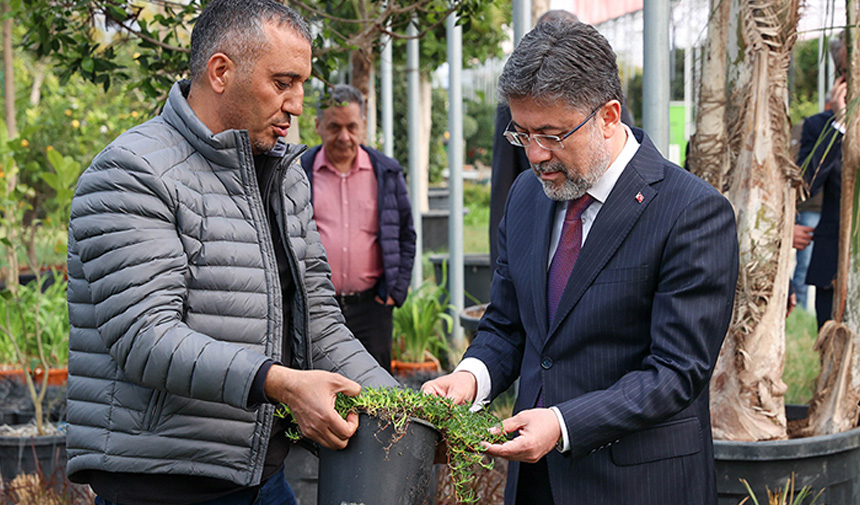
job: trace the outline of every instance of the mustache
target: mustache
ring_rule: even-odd
[[[567,167],[560,162],[551,160],[536,164],[530,163],[532,169],[539,173],[543,174],[555,172],[560,172],[567,173]]]

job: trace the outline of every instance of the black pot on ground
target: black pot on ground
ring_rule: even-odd
[[[17,425],[28,423],[34,419],[35,409],[27,387],[23,381],[10,378],[0,378],[0,424]],[[67,385],[61,386],[49,386],[43,404],[44,413],[48,415],[48,421],[55,423],[65,419],[66,395]]]
[[[463,328],[465,330],[468,341],[471,342],[477,332],[478,326],[481,318],[488,304],[486,304],[467,306],[460,314],[460,324]]]
[[[794,472],[796,491],[805,486],[811,486],[814,494],[824,488],[823,493],[817,502],[829,505],[855,505],[860,503],[860,428],[837,434],[768,442],[732,442],[718,440],[714,442],[719,505],[737,505],[748,494],[739,478],[747,480],[761,503],[766,503],[766,486],[772,490],[783,487]],[[789,419],[800,419],[806,416],[806,406],[789,406],[785,409]]]
[[[475,305],[475,298],[480,303],[488,303],[490,299],[490,291],[492,279],[492,271],[488,252],[481,254],[464,254],[464,289],[471,297],[464,295],[463,306]],[[450,271],[449,254],[434,254],[429,257],[434,266],[435,281],[438,285],[442,284],[443,262],[448,264],[446,271]]]
[[[53,435],[32,437],[0,436],[0,474],[4,482],[11,482],[17,475],[39,473],[50,482],[53,477],[65,476],[66,454],[66,435],[60,435]],[[52,479],[58,483],[61,479]]]
[[[428,206],[430,210],[445,210],[449,209],[449,199],[450,191],[447,186],[444,187],[428,187]]]
[[[450,213],[450,209],[431,209],[426,212],[422,213],[422,252],[430,252],[448,249],[449,225],[448,221]],[[465,215],[469,213],[469,208],[463,208],[463,214]]]
[[[423,505],[427,499],[433,473],[433,460],[440,434],[432,425],[417,419],[410,419],[404,435],[396,434],[392,424],[360,413],[358,429],[343,451],[320,450],[318,505],[338,505],[353,503],[396,505]]]
[[[317,503],[318,473],[319,460],[315,454],[301,444],[293,444],[287,457],[285,462],[284,471],[286,479],[295,494],[298,505],[313,505]]]

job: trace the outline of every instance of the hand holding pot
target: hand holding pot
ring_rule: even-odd
[[[358,427],[358,416],[351,412],[345,421],[334,409],[336,394],[341,392],[349,396],[357,396],[361,391],[361,385],[338,374],[319,370],[304,371],[273,365],[266,376],[265,393],[268,398],[282,402],[288,405],[303,435],[330,449],[343,449]]]
[[[519,436],[510,441],[500,444],[487,444],[487,455],[498,456],[510,460],[534,463],[552,450],[561,436],[561,429],[555,413],[546,408],[536,408],[523,411],[514,416],[503,421],[504,433],[512,433],[519,430]]]
[[[464,371],[456,371],[456,372],[431,380],[423,384],[421,389],[424,393],[432,395],[446,397],[452,399],[455,404],[462,404],[474,401],[477,393],[477,381],[475,377],[472,373]]]

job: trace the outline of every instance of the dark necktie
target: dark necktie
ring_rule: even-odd
[[[586,208],[594,201],[590,195],[586,194],[581,197],[569,202],[566,212],[558,246],[554,255],[549,269],[547,283],[547,299],[548,321],[551,325],[556,312],[562,295],[579,254],[582,246],[582,222],[581,217]]]

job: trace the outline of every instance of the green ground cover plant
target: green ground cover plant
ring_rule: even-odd
[[[351,397],[338,393],[334,407],[344,419],[351,412],[362,412],[392,424],[396,433],[404,433],[411,418],[418,418],[433,424],[440,432],[447,451],[447,464],[458,503],[474,503],[479,498],[469,486],[480,469],[493,469],[493,460],[484,457],[484,443],[503,443],[508,437],[503,432],[500,420],[485,410],[470,413],[468,405],[454,405],[451,399],[428,395],[410,389],[384,388],[364,388],[359,396]],[[282,418],[293,420],[289,407],[282,404],[275,415]],[[295,426],[287,431],[287,436],[293,440],[298,440],[303,436]],[[495,427],[499,431],[491,431]]]

